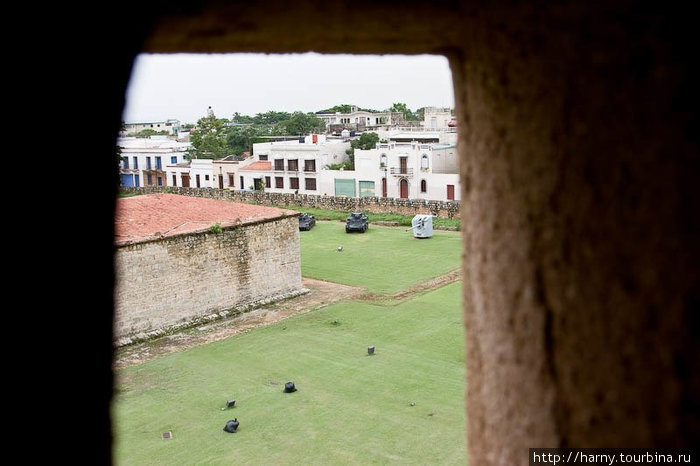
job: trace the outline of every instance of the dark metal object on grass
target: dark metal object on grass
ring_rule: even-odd
[[[346,218],[346,224],[345,228],[347,233],[353,231],[357,231],[363,233],[369,228],[368,217],[361,212],[353,212]]]
[[[304,213],[302,213],[299,217],[299,230],[310,230],[315,224],[315,217],[312,215]]]
[[[237,420],[237,418],[233,419],[235,420],[231,420],[227,421],[225,426],[223,430],[230,433],[236,433],[240,423]]]
[[[286,382],[285,385],[284,392],[286,393],[290,393],[296,391],[295,384],[292,382]]]

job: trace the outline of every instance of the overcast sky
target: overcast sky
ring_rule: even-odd
[[[125,122],[160,121],[167,119],[177,119],[184,123],[194,123],[206,115],[207,107],[212,106],[216,117],[231,118],[234,112],[250,116],[272,110],[291,112],[296,111],[313,112],[341,104],[354,104],[364,108],[383,110],[398,102],[403,102],[412,110],[427,106],[454,107],[454,101],[451,73],[447,59],[441,56],[424,55],[414,56],[384,55],[326,55],[311,53],[277,55],[255,54],[150,54],[137,56],[127,93],[123,118]]]

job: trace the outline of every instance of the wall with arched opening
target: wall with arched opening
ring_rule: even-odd
[[[145,7],[132,17],[114,8],[122,26],[102,29],[90,42],[105,38],[104,55],[91,64],[106,69],[116,85],[103,93],[107,127],[96,133],[105,149],[116,134],[131,59],[139,52],[215,52],[442,53],[449,57],[454,76],[462,193],[464,300],[468,380],[466,384],[469,458],[472,464],[527,464],[526,449],[537,446],[689,446],[700,433],[698,418],[698,271],[697,232],[698,192],[694,185],[698,167],[693,77],[690,58],[684,49],[691,29],[680,12],[635,2],[523,4],[478,1],[416,2],[361,1],[345,4],[316,0],[294,4],[273,0],[260,4],[249,2],[175,2],[157,11]],[[103,303],[109,299],[105,280]]]

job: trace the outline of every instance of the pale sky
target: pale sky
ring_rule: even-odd
[[[305,54],[159,54],[139,55],[136,59],[127,93],[123,118],[125,122],[161,121],[167,119],[176,119],[183,123],[196,123],[199,118],[206,116],[207,109],[210,105],[217,117],[230,119],[235,112],[252,116],[272,110],[290,112],[296,111],[313,112],[341,104],[354,104],[360,107],[383,110],[398,102],[404,102],[412,111],[425,106],[454,107],[454,101],[451,72],[447,59],[443,56],[425,55],[326,55],[309,53]]]

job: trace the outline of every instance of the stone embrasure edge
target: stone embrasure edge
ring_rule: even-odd
[[[310,290],[306,288],[273,296],[225,310],[197,317],[181,323],[164,327],[147,332],[143,332],[123,337],[114,342],[115,347],[121,347],[136,343],[140,343],[178,332],[188,328],[194,327],[205,323],[209,323],[226,318],[240,315],[251,311],[257,308],[284,300],[301,296],[310,292]]]

